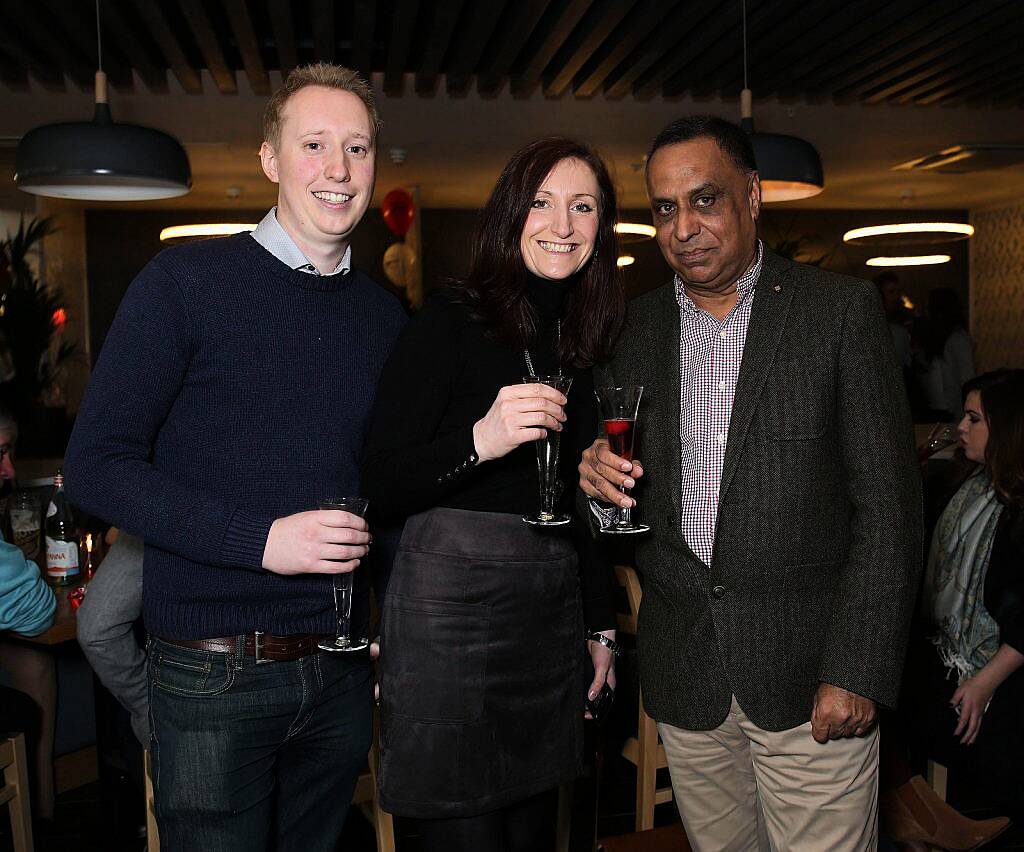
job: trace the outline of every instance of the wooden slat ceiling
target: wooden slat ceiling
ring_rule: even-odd
[[[272,88],[270,73],[320,59],[348,64],[365,74],[380,72],[387,96],[462,97],[473,85],[483,97],[498,95],[507,85],[515,97],[527,97],[540,89],[546,97],[609,98],[735,97],[742,86],[740,0],[363,0],[102,0],[104,65],[113,86],[125,92],[140,84],[154,94],[169,92],[169,76],[187,93],[237,94],[242,75],[256,94],[267,94]],[[747,0],[750,80],[756,96],[842,103],[1022,107],[1024,92],[1024,2],[1010,0]],[[96,59],[94,16],[89,0],[0,0],[0,85],[22,92],[34,84],[48,91],[89,90]]]

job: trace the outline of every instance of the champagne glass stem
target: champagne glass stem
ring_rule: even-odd
[[[631,524],[631,508],[625,507],[620,507],[618,510],[618,526],[623,527],[629,527]],[[620,486],[620,490],[623,495],[628,493],[627,489],[623,486]]]
[[[346,645],[350,643],[350,633],[353,581],[352,572],[334,575],[334,590],[337,627],[337,636],[341,645]]]

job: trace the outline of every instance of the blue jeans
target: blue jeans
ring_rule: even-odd
[[[335,852],[357,778],[364,767],[372,733],[372,669],[366,657],[321,652],[293,661],[257,665],[251,656],[185,649],[153,638],[149,647],[148,669],[152,737],[151,748],[157,820],[162,852],[292,852]]]

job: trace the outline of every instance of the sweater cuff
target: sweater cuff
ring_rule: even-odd
[[[265,519],[250,515],[240,510],[236,510],[229,521],[221,546],[221,559],[223,564],[259,572],[263,570],[262,561],[273,519]]]

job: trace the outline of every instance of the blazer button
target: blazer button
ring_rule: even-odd
[[[713,587],[712,592],[713,597],[720,600],[725,597],[726,591],[725,587],[721,585],[717,585]]]

